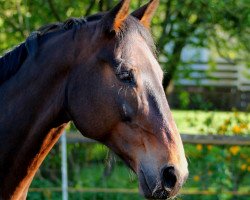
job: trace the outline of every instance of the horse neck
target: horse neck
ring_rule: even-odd
[[[0,199],[18,199],[30,183],[36,171],[39,167],[45,157],[58,139],[68,120],[63,107],[65,96],[65,89],[70,71],[68,63],[71,59],[64,55],[68,55],[65,49],[60,50],[60,45],[68,39],[66,35],[53,42],[53,48],[57,47],[57,49],[46,48],[41,52],[37,58],[28,58],[16,75],[11,79],[0,87],[0,154]]]

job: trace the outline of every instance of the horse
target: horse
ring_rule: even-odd
[[[25,41],[0,59],[0,181],[0,199],[7,200],[26,199],[28,189],[37,170],[48,153],[59,138],[66,125],[71,121],[84,136],[95,140],[105,145],[117,154],[138,176],[140,193],[146,198],[155,199],[166,199],[175,196],[184,183],[188,175],[188,167],[181,138],[174,121],[162,86],[163,72],[157,60],[156,49],[150,31],[150,23],[158,5],[158,0],[153,0],[131,13],[129,12],[130,0],[122,0],[109,11],[84,18],[73,18],[66,21],[48,25],[39,29],[31,34]]]

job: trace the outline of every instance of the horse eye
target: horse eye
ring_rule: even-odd
[[[130,71],[122,71],[118,73],[117,74],[118,78],[122,81],[128,83],[134,83],[135,82],[134,79],[133,73]]]

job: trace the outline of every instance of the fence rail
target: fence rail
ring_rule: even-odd
[[[68,191],[70,193],[115,193],[134,194],[139,194],[139,193],[138,189],[134,189],[114,188],[70,188],[69,186]],[[180,192],[181,195],[218,195],[223,193],[223,194],[239,196],[250,196],[250,192],[248,191],[223,191],[219,192],[212,188],[207,190],[200,190],[196,188],[190,190],[189,188],[187,189],[182,189]],[[30,187],[29,192],[60,192],[63,190],[62,189],[58,187],[53,187],[55,188],[31,188]]]
[[[199,135],[187,134],[181,134],[182,141],[185,143],[194,144],[200,144],[223,145],[231,145],[250,146],[250,136],[235,136],[215,135],[205,135],[197,134]],[[67,134],[67,139],[68,143],[95,143],[96,141],[82,136],[79,132],[75,132],[77,133],[73,133]]]

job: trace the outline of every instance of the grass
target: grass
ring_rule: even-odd
[[[180,133],[193,134],[208,134],[210,133],[215,134],[219,133],[220,134],[220,127],[224,128],[224,131],[221,133],[228,134],[232,134],[236,131],[237,133],[242,134],[250,134],[250,114],[241,112],[230,112],[208,111],[196,111],[172,110],[172,113]],[[241,129],[239,133],[236,128],[234,131],[235,126],[239,126],[244,123],[248,128]]]

